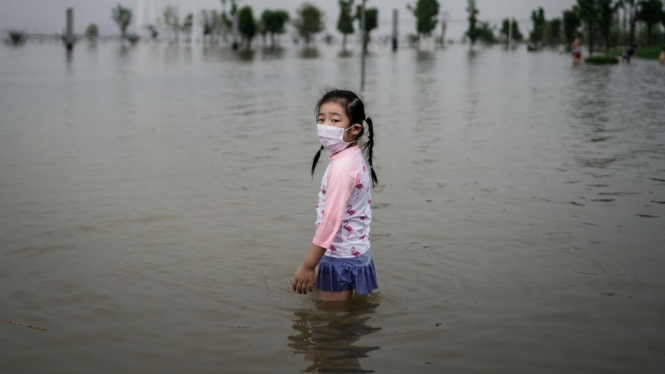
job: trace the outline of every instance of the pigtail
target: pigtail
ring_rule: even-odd
[[[324,148],[325,147],[321,146],[316,154],[313,159],[312,167],[311,168],[311,172],[312,178],[315,171],[316,166],[320,157],[321,153]]]
[[[368,125],[368,142],[364,145],[364,149],[367,155],[371,173],[372,181],[372,185],[378,184],[378,180],[375,172],[373,168],[373,163],[372,159],[373,155],[374,137],[373,123],[370,117],[366,117],[365,120]]]

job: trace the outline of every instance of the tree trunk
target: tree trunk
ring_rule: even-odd
[[[271,34],[271,41],[272,47],[274,50],[275,46],[275,33],[271,33],[270,36]]]
[[[346,51],[346,47],[347,35],[345,32],[343,35],[343,51]]]
[[[636,17],[633,15],[630,20],[630,26],[629,41],[629,45],[633,46],[635,37],[636,21]]]

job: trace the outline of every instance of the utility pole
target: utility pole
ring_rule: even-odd
[[[447,29],[447,22],[449,18],[450,13],[448,12],[443,12],[442,17],[442,27],[441,42],[441,46],[444,47],[445,47],[445,36]]]
[[[367,0],[362,0],[362,15],[361,19],[362,39],[362,45],[361,72],[361,91],[364,91],[365,81],[365,68],[366,52],[367,52],[365,47],[366,45],[367,32],[366,27],[366,13],[365,6]]]
[[[513,20],[514,20],[513,16],[510,17],[509,26],[508,50],[512,50],[513,31]]]
[[[392,42],[392,48],[393,52],[397,52],[398,42],[398,9],[394,9],[393,12],[393,21]]]
[[[66,47],[68,51],[74,50],[73,49],[75,39],[74,32],[74,8],[67,8],[67,25],[65,39]]]

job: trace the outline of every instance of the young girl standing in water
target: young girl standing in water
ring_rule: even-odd
[[[314,158],[311,171],[313,176],[322,149],[330,151],[330,162],[323,176],[318,196],[316,230],[312,243],[292,282],[293,290],[304,295],[316,286],[323,301],[348,301],[354,289],[359,296],[371,293],[377,286],[374,264],[371,257],[369,235],[371,219],[371,187],[378,181],[372,166],[372,155],[374,143],[373,121],[365,114],[364,105],[357,95],[352,92],[343,90],[330,90],[317,102],[317,133],[322,146]],[[365,132],[363,122],[367,122],[368,140],[364,146],[369,164],[365,160],[357,142]]]

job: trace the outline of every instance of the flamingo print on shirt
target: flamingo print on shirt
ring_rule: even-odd
[[[347,235],[350,235],[351,232],[355,231],[353,227],[349,225],[348,221],[344,221],[342,227],[347,231]]]
[[[312,243],[327,249],[325,255],[340,258],[353,258],[368,252],[370,248],[368,239],[372,217],[371,210],[371,177],[361,152],[358,147],[350,147],[331,156],[330,162],[323,176],[318,196],[317,208],[316,233]]]

